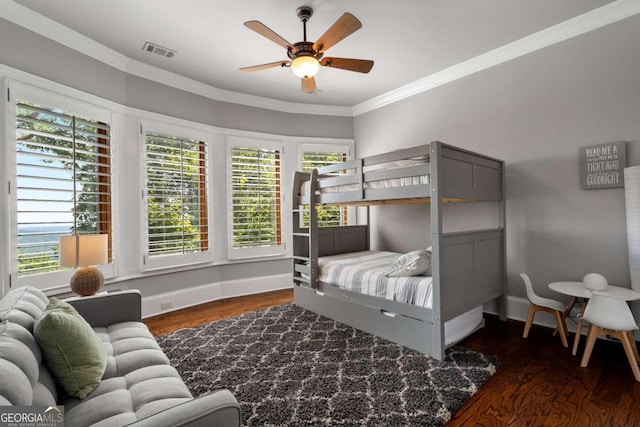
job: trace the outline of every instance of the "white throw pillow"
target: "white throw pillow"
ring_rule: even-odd
[[[429,270],[431,263],[431,253],[425,250],[416,250],[403,255],[396,259],[386,274],[387,277],[405,277],[421,275]]]

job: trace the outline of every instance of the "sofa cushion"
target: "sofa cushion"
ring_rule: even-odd
[[[42,354],[40,348],[32,334],[35,320],[44,310],[49,300],[40,290],[28,286],[14,289],[0,298],[0,341],[6,350],[0,354],[0,402],[9,402],[14,405],[43,405],[50,406],[56,403],[58,395],[52,375],[42,363]],[[13,358],[8,353],[8,348],[20,350],[16,353],[12,352]],[[4,378],[10,378],[8,383]]]
[[[5,295],[0,300],[0,321],[7,320],[20,325],[27,329],[29,332],[33,332],[33,326],[36,318],[43,312],[49,301],[45,294],[35,288],[27,286],[12,290]]]
[[[34,337],[22,326],[8,321],[0,322],[0,402],[8,402],[7,404],[24,406],[37,405],[55,405],[57,397],[55,384],[49,371],[42,365],[41,354]]]
[[[102,343],[88,323],[82,318],[71,305],[52,297],[44,313],[36,321],[34,327],[34,335],[43,352],[45,361],[59,383],[68,395],[84,399],[99,383],[106,368],[106,352]]]
[[[85,399],[68,398],[61,402],[65,407],[65,420],[71,425],[111,426],[128,424],[192,399],[192,396],[176,370],[169,365],[169,361],[145,325],[139,322],[123,322],[107,327],[93,328],[107,350],[107,366],[102,380],[93,392]]]
[[[145,324],[138,322],[123,322],[104,328],[94,328],[97,335],[102,341],[107,351],[107,366],[103,378],[120,377],[147,366],[164,365],[169,365],[169,360],[149,331]]]

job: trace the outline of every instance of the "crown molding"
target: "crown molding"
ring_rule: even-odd
[[[480,55],[351,107],[314,104],[295,103],[224,90],[132,59],[113,50],[75,31],[10,0],[0,0],[0,17],[32,31],[122,71],[130,74],[218,101],[238,104],[288,113],[351,117],[355,117],[424,92],[574,37],[581,35],[640,13],[640,0],[618,0]]]
[[[470,75],[509,61],[571,38],[581,35],[640,13],[640,0],[618,0],[611,3],[520,39],[433,74],[361,103],[353,107],[353,116],[358,116],[382,107],[402,100]]]
[[[29,9],[11,0],[0,0],[0,17],[61,44],[71,48],[120,70],[126,70],[127,66],[131,60],[127,57],[75,31]]]
[[[67,27],[11,0],[0,0],[0,17],[115,68],[126,73],[154,81],[169,86],[209,98],[218,101],[238,104],[288,113],[351,117],[351,107],[287,102],[263,97],[220,89],[130,58]]]

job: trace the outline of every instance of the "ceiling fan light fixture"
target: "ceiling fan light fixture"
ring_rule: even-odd
[[[303,78],[307,78],[314,77],[317,73],[320,67],[320,64],[316,58],[312,56],[301,56],[294,58],[291,64],[291,69],[298,77]]]

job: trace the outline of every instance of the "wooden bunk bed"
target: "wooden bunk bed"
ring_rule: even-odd
[[[304,308],[442,360],[446,349],[445,332],[446,323],[487,302],[497,299],[501,319],[506,319],[505,295],[506,291],[504,209],[504,162],[499,160],[438,142],[433,142],[425,145],[367,157],[295,174],[293,188],[293,274],[295,303]],[[369,250],[369,225],[318,227],[317,205],[364,206],[430,202],[430,221],[432,242],[425,242],[425,247],[431,245],[431,301],[429,306],[419,306],[343,289],[319,280],[319,258]],[[445,202],[493,201],[498,203],[496,228],[443,233],[442,209]],[[306,206],[308,214],[308,228],[301,225]],[[479,323],[469,334],[483,325]]]

